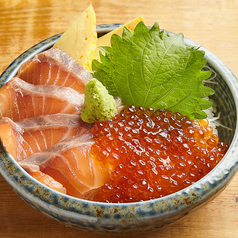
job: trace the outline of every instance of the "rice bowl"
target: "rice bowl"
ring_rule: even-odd
[[[217,167],[201,180],[187,188],[176,193],[165,197],[149,201],[125,204],[106,204],[78,199],[56,192],[42,185],[37,181],[32,178],[17,164],[14,159],[1,148],[1,174],[7,181],[17,194],[35,208],[54,219],[72,226],[92,231],[120,233],[130,232],[135,230],[142,231],[149,230],[172,222],[187,214],[192,209],[206,203],[223,190],[238,169],[237,148],[237,90],[237,81],[235,77],[222,61],[202,47],[200,48],[206,52],[205,58],[208,60],[208,66],[216,72],[217,76],[215,80],[219,84],[213,84],[218,95],[211,99],[217,103],[217,108],[220,113],[219,119],[223,127],[218,128],[219,137],[230,145],[230,149]],[[60,35],[57,35],[42,42],[27,51],[11,64],[4,72],[1,77],[1,85],[8,81],[16,72],[21,63],[32,57],[37,53],[51,47]],[[116,25],[98,25],[98,34],[102,34],[112,29],[116,28]],[[185,38],[186,45],[198,46],[197,44]],[[225,127],[231,128],[228,131]]]

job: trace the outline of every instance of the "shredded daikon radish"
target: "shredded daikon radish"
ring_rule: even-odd
[[[227,127],[220,122],[220,116],[221,112],[218,112],[217,108],[217,104],[213,101],[211,102],[213,102],[213,106],[203,111],[207,114],[207,118],[209,122],[209,127],[210,125],[213,129],[213,133],[218,135],[217,127],[219,127],[220,126],[229,130],[231,130],[231,128]],[[206,98],[204,99],[210,100],[212,99]],[[215,116],[216,115],[218,116]]]

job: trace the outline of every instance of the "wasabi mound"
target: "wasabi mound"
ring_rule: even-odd
[[[85,89],[85,99],[84,106],[81,112],[81,117],[83,121],[90,123],[94,123],[98,121],[103,121],[108,120],[116,115],[117,110],[116,105],[116,103],[113,97],[114,96],[109,95],[108,91],[107,90],[103,85],[102,83],[97,80],[98,79],[93,78],[86,84]]]

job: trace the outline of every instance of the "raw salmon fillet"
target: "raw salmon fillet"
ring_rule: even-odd
[[[18,121],[26,118],[49,114],[60,113],[80,114],[82,108],[84,104],[84,94],[81,94],[70,88],[66,87],[51,85],[33,85],[26,82],[16,77],[15,77],[4,85],[0,90],[0,117],[8,117],[15,121]]]
[[[106,168],[101,166],[90,154],[91,148],[94,143],[94,139],[91,133],[91,125],[83,122],[80,118],[81,110],[84,104],[84,93],[85,85],[92,77],[90,73],[80,65],[72,58],[57,48],[52,48],[37,55],[33,58],[21,65],[16,77],[5,84],[0,90],[0,138],[7,150],[30,175],[43,184],[57,191],[76,197],[84,198],[92,194],[108,180],[110,171]]]
[[[109,178],[109,173],[108,169],[98,164],[90,154],[91,147],[94,143],[94,139],[92,134],[89,132],[87,132],[82,135],[76,136],[71,137],[63,141],[56,144],[50,148],[46,150],[32,155],[26,159],[18,163],[29,173],[36,171],[41,171],[46,174],[50,176],[54,179],[62,184],[66,189],[68,194],[74,196],[77,191],[78,197],[86,193],[91,190],[95,189],[103,185]]]
[[[36,85],[56,85],[68,87],[72,88],[80,93],[84,93],[85,84],[92,78],[91,74],[85,69],[75,60],[71,57],[62,51],[56,48],[52,48],[48,50],[37,55],[32,59],[22,64],[18,72],[17,76],[23,80],[29,83]]]
[[[64,186],[60,183],[55,180],[50,176],[40,171],[34,171],[28,174],[32,175],[31,176],[40,182],[49,187],[59,192],[66,194],[66,190]]]
[[[0,137],[2,142],[6,149],[13,157],[18,162],[26,158],[34,153],[45,150],[49,148],[59,142],[63,140],[72,136],[79,135],[91,130],[90,125],[82,121],[79,115],[69,114],[53,114],[51,115],[45,115],[37,117],[28,118],[17,122],[13,122],[10,118],[5,117],[0,120]]]

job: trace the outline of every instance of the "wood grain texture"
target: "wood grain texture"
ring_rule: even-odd
[[[93,1],[47,0],[0,0],[0,73],[20,54],[36,43],[49,37],[64,31],[91,2],[96,12],[98,24],[111,23],[124,23],[140,15],[144,16],[148,25],[152,25],[157,20],[162,28],[175,33],[183,32],[185,36],[200,44],[212,52],[225,62],[237,77],[238,74],[238,0],[215,0],[211,1],[203,0],[149,0],[135,0],[131,1],[121,0],[114,1],[104,0]],[[155,231],[142,234],[118,235],[105,235],[92,233],[67,227],[46,217],[22,201],[12,190],[0,175],[0,237],[73,237],[100,238],[104,237],[157,238],[184,238],[189,237],[198,238],[234,238],[238,237],[238,173],[227,188],[210,203],[180,220]]]

